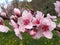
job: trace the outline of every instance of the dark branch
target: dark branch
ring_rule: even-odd
[[[56,26],[55,30],[56,30],[60,32],[60,27]]]
[[[6,16],[1,16],[0,14],[0,18],[1,17],[5,20],[10,20],[10,18]]]

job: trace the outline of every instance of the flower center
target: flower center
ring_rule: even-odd
[[[40,24],[40,21],[38,20],[36,20],[36,24]]]
[[[24,21],[24,25],[28,25],[30,21],[27,19],[25,20]]]
[[[0,25],[3,25],[3,22],[0,22]]]
[[[20,17],[22,15],[16,14],[17,17]]]
[[[49,30],[49,26],[48,25],[44,25],[43,24],[42,29],[45,31]]]

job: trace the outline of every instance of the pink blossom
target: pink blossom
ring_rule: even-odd
[[[43,36],[42,31],[42,30],[38,28],[39,29],[33,29],[37,31],[34,31],[33,36],[32,34],[32,38],[37,39],[39,39]],[[30,33],[30,35],[31,35],[31,34]]]
[[[2,18],[0,16],[0,32],[6,32],[6,34],[9,30],[9,28],[8,27],[4,25],[4,22]]]
[[[21,32],[25,32],[25,26],[24,26],[22,18],[20,18],[22,17],[18,18],[18,22],[17,22],[19,26],[19,28]]]
[[[49,39],[51,39],[53,36],[52,31],[52,29],[53,31],[56,26],[55,22],[53,22],[50,20],[46,18],[45,17],[42,21],[41,25],[40,26],[37,31],[36,35],[32,37],[35,39],[38,39],[43,36],[44,36]]]
[[[34,17],[32,22],[33,24],[34,25],[40,26],[38,25],[40,25],[43,18],[44,18],[44,14],[42,12],[38,11],[37,12],[37,13],[35,17]]]
[[[33,17],[31,13],[26,10],[24,10],[22,14],[22,20],[25,27],[25,28],[30,29],[34,26],[33,25],[31,22],[33,19]]]
[[[14,8],[14,14],[18,17],[22,16],[21,15],[21,12],[18,8]]]
[[[10,24],[14,29],[15,35],[21,39],[22,41],[22,37],[21,33],[19,29],[19,25],[12,20],[11,20]]]
[[[4,25],[0,25],[0,32],[6,32],[6,34],[9,30],[9,28],[8,27]]]
[[[56,3],[54,3],[55,9],[55,10],[58,14],[59,17],[60,15],[60,1],[56,1]]]
[[[55,22],[52,21],[48,19],[44,18],[42,22],[42,26],[41,27],[43,31],[43,34],[46,38],[51,39],[53,35],[51,31],[55,29],[53,28],[56,28],[56,26]],[[47,36],[47,34],[48,34],[48,35]]]
[[[19,39],[23,40],[22,39],[22,36],[20,30],[19,32],[19,28],[15,28],[14,31],[16,36],[20,38]]]
[[[60,1],[56,1],[56,3],[54,3],[55,9],[58,14],[60,11]]]

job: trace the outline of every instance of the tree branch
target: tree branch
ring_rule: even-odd
[[[60,27],[56,26],[55,30],[56,30],[60,32]]]
[[[10,17],[5,16],[1,16],[0,14],[0,18],[1,17],[5,20],[10,20]]]

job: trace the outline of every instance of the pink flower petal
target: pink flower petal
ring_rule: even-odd
[[[0,32],[6,32],[6,34],[9,30],[9,28],[3,25],[0,25]]]
[[[37,11],[36,17],[38,20],[43,19],[44,15],[42,12]]]
[[[11,21],[10,24],[12,26],[14,27],[12,28],[18,28],[17,22],[16,24],[13,20],[9,20]]]
[[[15,30],[14,28],[15,35],[21,39],[22,41],[22,36],[18,28],[16,28]]]
[[[32,29],[33,28],[33,24],[29,23],[31,24],[26,25],[25,28],[28,29]]]
[[[36,33],[33,29],[31,32],[30,30],[30,35],[34,36],[35,34],[36,36],[37,31]]]
[[[56,29],[56,23],[54,22],[50,22],[50,26],[49,29],[50,31],[54,30],[55,27]]]
[[[22,25],[20,25],[19,28],[20,32],[25,32],[25,27]]]
[[[34,37],[33,35],[32,38],[37,39],[41,39],[39,38],[43,36],[42,31],[43,30],[39,30]]]
[[[33,17],[31,13],[26,10],[24,10],[22,14],[22,19],[27,19],[32,20]]]
[[[43,33],[43,34],[46,38],[51,39],[53,35],[51,31],[46,31],[44,32]]]

